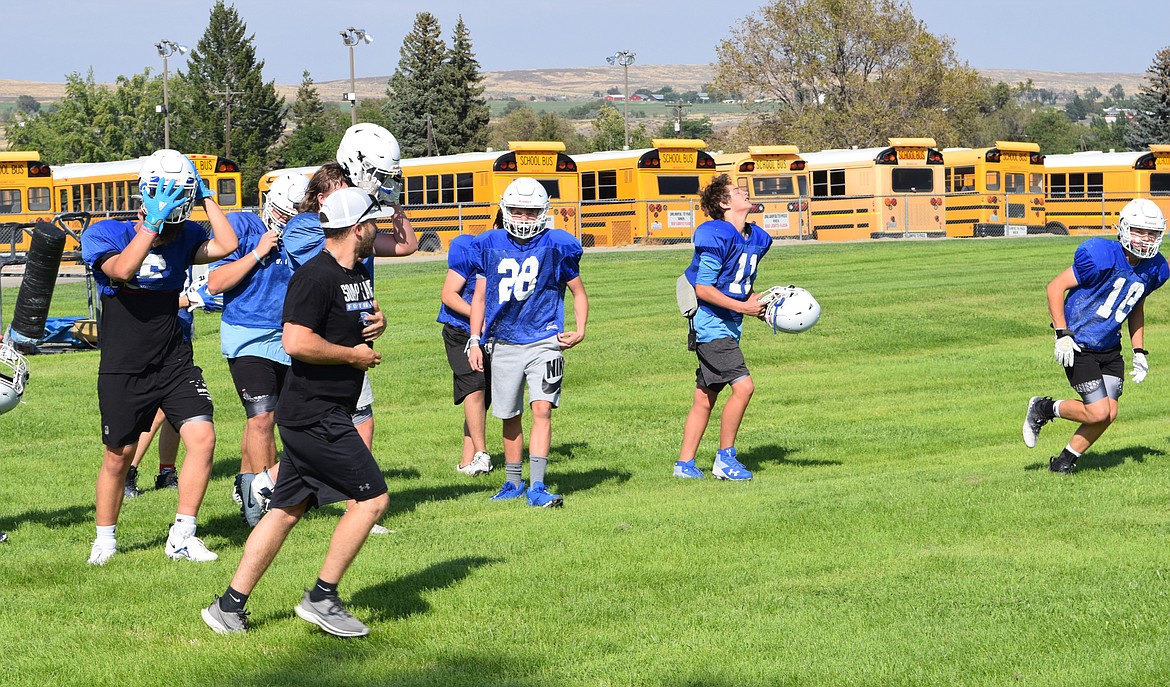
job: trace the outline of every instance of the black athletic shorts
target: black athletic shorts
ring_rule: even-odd
[[[242,356],[228,359],[228,366],[236,389],[249,419],[265,412],[273,412],[289,366],[258,356]]]
[[[700,365],[696,371],[696,387],[706,388],[719,392],[728,384],[750,375],[738,341],[734,338],[726,337],[707,342],[696,343],[696,351]]]
[[[469,336],[469,332],[445,323],[443,330],[443,337],[448,361],[453,373],[453,398],[455,406],[461,404],[468,395],[476,391],[485,391],[485,403],[490,406],[490,365],[485,355],[485,372],[474,371],[470,366],[467,357],[466,346]]]
[[[1084,403],[1092,403],[1110,395],[1103,377],[1108,376],[1116,378],[1116,398],[1120,398],[1125,372],[1125,366],[1120,347],[1106,351],[1096,351],[1084,350],[1074,353],[1074,366],[1064,369],[1071,387],[1080,394]]]
[[[350,499],[365,501],[387,492],[387,485],[377,463],[354,426],[350,414],[336,407],[314,424],[299,426],[277,425],[284,448],[277,480],[270,506],[285,508],[295,506],[308,501],[311,508]]]
[[[188,357],[180,357],[168,366],[135,374],[109,373],[99,374],[97,385],[103,442],[108,447],[117,449],[137,442],[141,433],[150,429],[157,410],[161,407],[170,423],[177,428],[190,419],[205,417],[209,420],[213,417],[213,404],[201,371]]]

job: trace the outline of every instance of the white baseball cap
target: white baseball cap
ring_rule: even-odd
[[[323,202],[320,209],[320,219],[322,228],[345,228],[354,226],[361,222],[391,217],[395,214],[393,208],[382,206],[361,189],[354,187],[346,187],[333,192]]]

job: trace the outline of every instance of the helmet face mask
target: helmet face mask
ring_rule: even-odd
[[[184,203],[173,210],[165,221],[169,224],[183,222],[188,218],[194,207],[196,196],[199,190],[198,176],[194,167],[188,158],[177,151],[170,149],[162,149],[147,157],[139,173],[139,191],[142,197],[153,197],[161,186],[173,181],[176,187],[183,190]]]
[[[500,201],[500,207],[504,229],[515,238],[525,240],[536,236],[547,229],[547,220],[550,203],[548,194],[543,185],[535,179],[524,177],[515,180],[508,185]],[[522,209],[536,212],[515,212]]]
[[[360,123],[347,129],[338,147],[336,159],[345,171],[353,185],[361,189],[384,205],[398,203],[402,191],[401,149],[395,137],[383,127],[369,123]]]
[[[29,376],[25,358],[9,345],[0,343],[0,414],[4,414],[19,405]]]
[[[1151,258],[1158,253],[1164,235],[1166,221],[1160,208],[1150,200],[1139,198],[1131,201],[1122,209],[1117,226],[1118,240],[1126,251],[1141,259]]]
[[[277,178],[273,181],[267,194],[262,212],[262,219],[267,228],[280,236],[290,218],[297,214],[297,206],[303,201],[308,185],[308,179],[303,174],[291,173]]]

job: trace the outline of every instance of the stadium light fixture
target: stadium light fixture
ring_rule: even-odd
[[[624,135],[624,150],[629,150],[628,107],[629,97],[628,67],[635,62],[636,53],[628,50],[617,51],[614,55],[606,57],[606,61],[612,66],[619,65],[624,68],[625,94],[623,102]]]
[[[163,76],[164,98],[162,107],[162,111],[164,115],[164,148],[170,148],[169,137],[169,114],[168,69],[168,58],[177,52],[181,55],[186,53],[190,50],[187,46],[179,44],[169,39],[161,39],[155,46],[159,55],[163,58],[164,70]]]
[[[351,91],[345,95],[344,99],[349,101],[351,105],[351,125],[357,125],[356,108],[357,103],[354,61],[354,47],[362,42],[369,44],[373,42],[373,37],[364,30],[350,26],[340,32],[343,39],[343,44],[349,48],[349,57],[351,84]]]

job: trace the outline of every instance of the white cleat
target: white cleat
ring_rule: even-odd
[[[176,540],[173,529],[168,537],[165,550],[167,557],[176,560],[189,560],[197,562],[210,562],[218,559],[218,555],[208,549],[201,539],[192,535],[182,539]]]
[[[254,477],[251,484],[251,491],[254,502],[260,506],[262,512],[268,512],[271,498],[275,486],[274,481],[267,470],[263,470]]]
[[[90,565],[104,566],[116,552],[116,547],[105,548],[95,541],[92,547],[90,556],[87,562]]]

